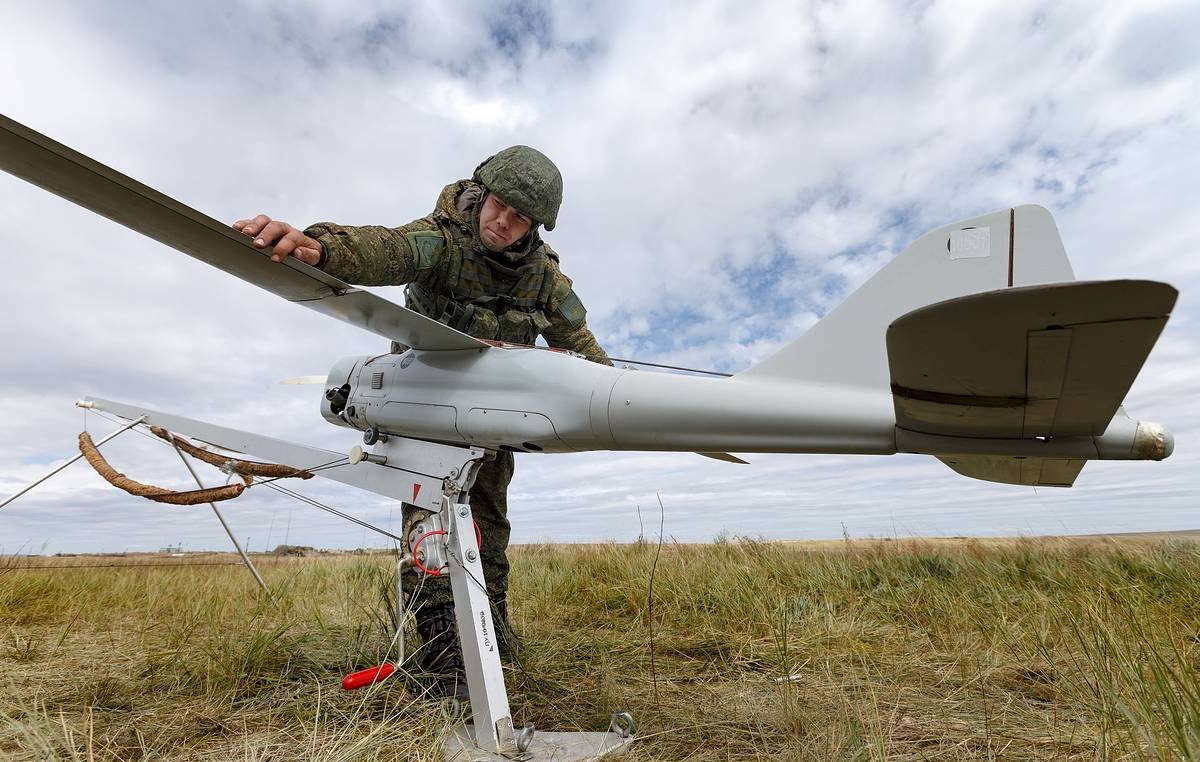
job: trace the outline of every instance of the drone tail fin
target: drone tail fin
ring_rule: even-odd
[[[1075,280],[1058,231],[1050,212],[1039,206],[1026,205],[1002,210],[941,227],[920,237],[798,339],[737,376],[746,379],[783,378],[829,384],[887,388],[889,383],[886,335],[889,325],[903,315],[922,307],[956,297],[1010,287]]]
[[[786,380],[819,387],[868,389],[891,394],[895,416],[896,451],[934,455],[964,476],[1003,483],[1070,486],[1087,459],[1163,459],[1171,454],[1173,439],[1163,426],[1130,420],[1120,406],[1168,320],[1178,293],[1169,284],[1129,280],[1076,282],[1056,226],[1048,210],[1035,206],[1020,206],[942,227],[922,236],[804,335],[736,377],[745,381]]]

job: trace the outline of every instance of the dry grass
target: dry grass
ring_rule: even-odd
[[[548,729],[603,729],[612,710],[628,707],[639,720],[639,739],[628,759],[1200,759],[1200,548],[1188,542],[1086,543],[1029,540],[1004,543],[862,542],[796,546],[743,541],[664,548],[655,579],[653,672],[646,592],[655,546],[529,546],[514,550],[513,619],[527,646],[522,668],[508,673],[515,718]],[[414,698],[399,681],[346,695],[337,685],[343,673],[382,661],[389,649],[391,565],[385,556],[264,561],[264,573],[282,601],[278,608],[259,598],[248,574],[236,566],[23,571],[0,566],[0,755],[21,759],[439,759],[435,739],[446,723],[438,707]]]

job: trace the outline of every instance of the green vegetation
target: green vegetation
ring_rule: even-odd
[[[710,546],[665,546],[656,567],[652,613],[646,597],[656,546],[528,546],[515,550],[511,607],[515,626],[526,646],[522,664],[508,673],[515,718],[547,730],[604,729],[611,711],[629,708],[637,718],[639,740],[626,759],[1200,759],[1200,549],[1195,545],[1044,540],[779,544],[723,539]],[[341,675],[386,659],[391,645],[391,560],[378,555],[262,560],[264,574],[281,601],[277,607],[260,595],[246,571],[236,566],[21,570],[0,564],[0,757],[23,759],[441,759],[435,740],[447,722],[439,707],[416,699],[399,679],[350,694],[339,689]]]

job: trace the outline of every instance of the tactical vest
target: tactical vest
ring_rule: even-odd
[[[540,245],[526,255],[512,268],[476,250],[471,226],[444,219],[443,230],[448,230],[452,239],[431,277],[408,283],[405,291],[408,308],[477,338],[530,345],[551,324],[545,314],[555,279],[548,276],[548,256]]]

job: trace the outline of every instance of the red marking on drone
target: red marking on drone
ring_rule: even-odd
[[[414,483],[413,488],[413,495],[412,499],[415,504],[418,497],[421,487],[421,483]]]

